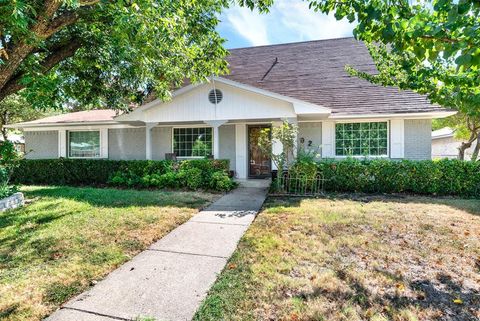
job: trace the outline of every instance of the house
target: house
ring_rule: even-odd
[[[112,110],[96,110],[73,113],[12,125],[25,132],[27,158],[54,158],[58,157],[81,158],[144,159],[160,160],[174,153],[178,159],[212,156],[216,158],[229,159],[231,168],[239,178],[267,176],[274,167],[269,158],[260,151],[257,145],[258,132],[263,128],[280,125],[283,119],[299,126],[298,141],[308,149],[318,150],[322,158],[369,157],[383,157],[393,159],[431,159],[431,119],[450,116],[454,113],[429,103],[425,97],[412,92],[373,85],[365,80],[349,76],[345,69],[345,65],[351,65],[363,71],[374,72],[375,67],[364,44],[351,38],[338,39],[234,49],[229,56],[230,74],[214,77],[208,83],[188,85],[174,92],[171,101],[154,100],[127,114],[117,115]],[[275,142],[273,148],[278,151],[283,147]]]
[[[454,137],[455,130],[449,127],[445,127],[438,130],[432,132],[432,158],[435,159],[447,158],[451,159],[458,158],[459,151],[458,149],[463,141]],[[474,149],[474,145],[465,151],[465,159],[470,159]]]

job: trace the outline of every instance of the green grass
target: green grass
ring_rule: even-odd
[[[237,250],[195,315],[195,321],[238,320],[324,320],[328,321],[359,320],[381,321],[450,320],[448,316],[455,316],[454,320],[476,320],[480,318],[480,200],[468,200],[448,198],[404,197],[406,198],[361,196],[346,198],[331,197],[324,199],[269,199],[264,208],[242,239]]]
[[[29,203],[23,208],[0,213],[0,320],[40,320],[68,299],[86,289],[93,282],[103,277],[109,272],[188,219],[201,207],[216,198],[214,194],[186,192],[142,191],[86,188],[54,187],[23,187],[22,189]]]

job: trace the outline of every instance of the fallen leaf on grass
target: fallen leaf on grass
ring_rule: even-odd
[[[229,265],[228,263],[228,269],[230,269],[231,270],[236,268],[238,266],[234,263],[230,263]]]
[[[460,304],[459,305],[463,304],[463,300],[462,300],[458,298],[456,299],[455,299],[452,301],[456,304]]]
[[[401,291],[405,291],[405,285],[402,283],[396,283],[395,286],[397,289],[397,290]]]

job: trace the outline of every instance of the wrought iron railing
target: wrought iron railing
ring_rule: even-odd
[[[324,192],[325,183],[326,181],[322,173],[318,173],[315,175],[295,174],[283,173],[283,175],[279,176],[273,180],[272,185],[271,194],[278,196],[315,196],[322,195]]]

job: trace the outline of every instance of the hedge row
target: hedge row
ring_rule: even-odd
[[[323,161],[315,163],[318,173],[322,174],[325,180],[325,187],[326,191],[347,192],[386,193],[407,193],[437,195],[450,195],[474,197],[480,197],[480,162],[475,162],[455,160],[421,161],[411,161],[407,160],[399,161],[384,160],[380,159],[374,160],[367,160],[348,159],[340,161]],[[298,165],[308,170],[308,164]]]
[[[15,170],[11,179],[13,183],[20,184],[63,185],[87,185],[96,186],[108,184],[110,179],[118,173],[128,173],[134,176],[142,177],[153,174],[162,175],[175,170],[176,164],[171,161],[157,161],[137,160],[127,161],[105,160],[73,159],[59,158],[61,159],[29,160],[27,159],[21,160],[19,165]],[[212,160],[200,159],[183,161],[183,167],[193,168],[197,168],[204,173],[208,171],[219,171],[227,173],[229,169],[229,160]]]

